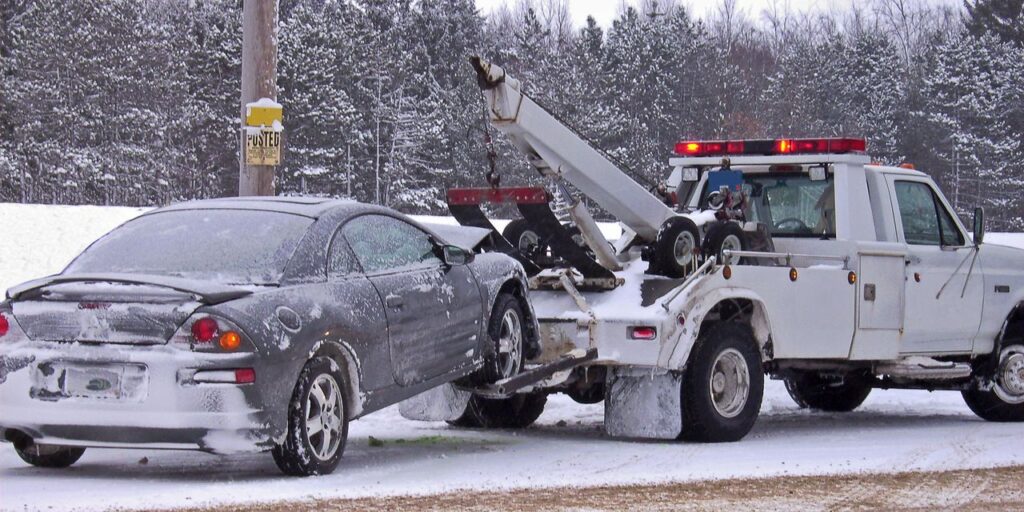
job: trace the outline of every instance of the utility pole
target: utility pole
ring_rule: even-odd
[[[246,105],[261,98],[277,99],[277,63],[278,59],[277,38],[278,16],[278,0],[243,0],[243,23],[241,99],[241,120],[244,127],[246,118]],[[239,196],[274,196],[274,167],[265,165],[245,165],[245,132],[243,128],[240,135],[240,153]]]

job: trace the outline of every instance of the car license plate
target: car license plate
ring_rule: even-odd
[[[64,398],[82,398],[121,401],[141,401],[145,396],[147,383],[145,366],[133,364],[102,364],[59,362],[46,362],[37,367],[36,383],[34,395],[41,399],[52,400]]]

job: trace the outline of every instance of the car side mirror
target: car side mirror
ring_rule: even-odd
[[[445,245],[442,249],[444,263],[450,266],[465,265],[471,263],[474,258],[474,254],[460,247],[449,245]]]
[[[985,233],[985,219],[984,208],[980,207],[976,207],[974,212],[973,233],[973,239],[975,246],[982,245]]]

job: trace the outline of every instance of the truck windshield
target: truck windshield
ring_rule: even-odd
[[[87,249],[68,266],[64,273],[129,273],[162,275],[205,280],[228,284],[246,284],[265,285],[278,283],[289,260],[299,241],[314,220],[310,218],[271,211],[198,209],[160,212],[136,218],[110,232]]]
[[[766,224],[773,236],[786,237],[802,237],[831,238],[835,237],[835,204],[834,189],[831,176],[825,180],[813,181],[805,174],[745,174],[743,187],[749,198],[747,216],[748,220]]]

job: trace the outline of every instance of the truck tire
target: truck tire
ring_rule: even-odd
[[[992,387],[986,390],[976,386],[962,392],[963,397],[967,405],[976,415],[985,420],[996,422],[1019,422],[1024,421],[1024,345],[1014,345],[1004,348],[1001,352],[996,374]]]
[[[462,416],[448,423],[453,426],[471,428],[495,428],[516,429],[525,428],[533,424],[543,412],[547,398],[546,394],[540,393],[515,394],[508,398],[494,399],[475,396],[471,398],[468,406]]]
[[[540,235],[535,231],[531,229],[528,222],[524,219],[517,219],[510,221],[502,231],[502,236],[508,240],[522,255],[531,257],[542,249],[546,249],[546,247],[541,247],[541,242]]]
[[[704,242],[702,247],[702,251],[705,257],[715,256],[720,264],[736,265],[741,263],[741,257],[735,255],[727,261],[723,258],[722,251],[727,249],[729,250],[742,251],[747,250],[748,246],[745,234],[740,225],[734,222],[720,222],[714,224],[707,229]]]
[[[26,436],[26,438],[15,442],[15,450],[19,457],[25,462],[33,466],[47,468],[67,468],[79,460],[85,452],[85,448],[54,445],[37,444]]]
[[[800,408],[807,408],[831,412],[851,412],[862,404],[870,393],[872,389],[870,382],[865,376],[851,374],[844,377],[841,382],[832,382],[813,372],[801,372],[784,379],[785,385],[790,396]]]
[[[652,266],[660,274],[672,278],[683,278],[692,270],[700,245],[699,231],[696,225],[691,219],[684,217],[674,217],[666,222],[660,231],[654,245],[654,255],[652,259]]]
[[[684,372],[681,398],[683,425],[680,439],[701,442],[731,442],[740,440],[751,430],[757,420],[763,395],[764,377],[760,353],[750,327],[739,323],[725,322],[714,326],[700,337]]]
[[[274,461],[283,473],[293,476],[306,476],[331,474],[339,463],[346,445],[348,430],[348,411],[344,392],[345,380],[339,366],[329,358],[321,356],[310,360],[303,368],[288,405],[288,431],[282,444],[276,446],[271,450]]]

